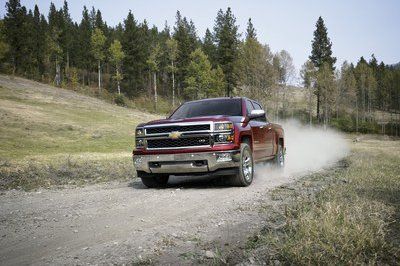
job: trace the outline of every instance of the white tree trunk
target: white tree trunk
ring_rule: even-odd
[[[98,62],[98,83],[99,93],[101,90],[101,70],[100,59]]]
[[[154,93],[155,107],[156,112],[157,110],[157,89],[156,76],[156,72],[153,73],[154,85]]]
[[[173,71],[174,67],[174,63],[172,60],[172,105],[174,108],[175,104],[175,84],[174,69]]]
[[[120,96],[120,83],[119,76],[119,72],[118,67],[116,71],[117,71],[117,78],[118,76],[117,80],[118,78],[117,83],[118,93]]]

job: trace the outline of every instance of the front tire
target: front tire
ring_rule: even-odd
[[[142,182],[146,187],[151,188],[165,188],[167,185],[169,179],[169,175],[152,174],[148,174],[138,173],[138,177],[140,177]]]
[[[254,164],[253,160],[252,151],[250,147],[247,143],[242,143],[241,146],[240,158],[240,162],[239,173],[231,177],[232,184],[236,186],[240,186],[243,187],[248,186],[252,183],[253,179],[254,171]]]

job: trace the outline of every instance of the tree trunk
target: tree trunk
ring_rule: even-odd
[[[174,67],[174,63],[172,60],[172,105],[174,108],[175,104],[175,82]]]
[[[356,132],[358,133],[359,118],[358,107],[358,101],[356,98]]]
[[[320,95],[319,88],[317,88],[317,121],[320,122]]]
[[[117,67],[117,71],[116,69],[117,73],[117,77],[118,77],[117,83],[118,93],[120,96],[120,84],[119,75],[119,71]]]
[[[98,87],[100,93],[101,91],[101,70],[100,59],[98,62]]]
[[[311,128],[312,126],[312,96],[311,87],[308,89],[310,90],[309,93],[309,104],[308,102],[309,106],[309,124]]]
[[[55,82],[56,86],[60,86],[61,81],[60,80],[60,67],[58,63],[58,61],[56,58],[56,67]]]
[[[157,111],[157,87],[156,76],[156,72],[153,73],[154,83],[154,93],[155,107],[155,111]]]

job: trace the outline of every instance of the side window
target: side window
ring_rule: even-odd
[[[246,100],[246,107],[247,115],[248,115],[250,114],[253,109],[254,111],[254,108],[251,102],[252,101]]]
[[[263,109],[259,103],[255,102],[253,102],[253,103],[255,110],[263,110]],[[267,122],[266,116],[264,116],[259,118],[255,119],[258,121],[264,122]]]

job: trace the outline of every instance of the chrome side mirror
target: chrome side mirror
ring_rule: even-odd
[[[263,110],[252,110],[249,116],[249,119],[259,118],[260,117],[264,117],[265,115],[265,111]]]

